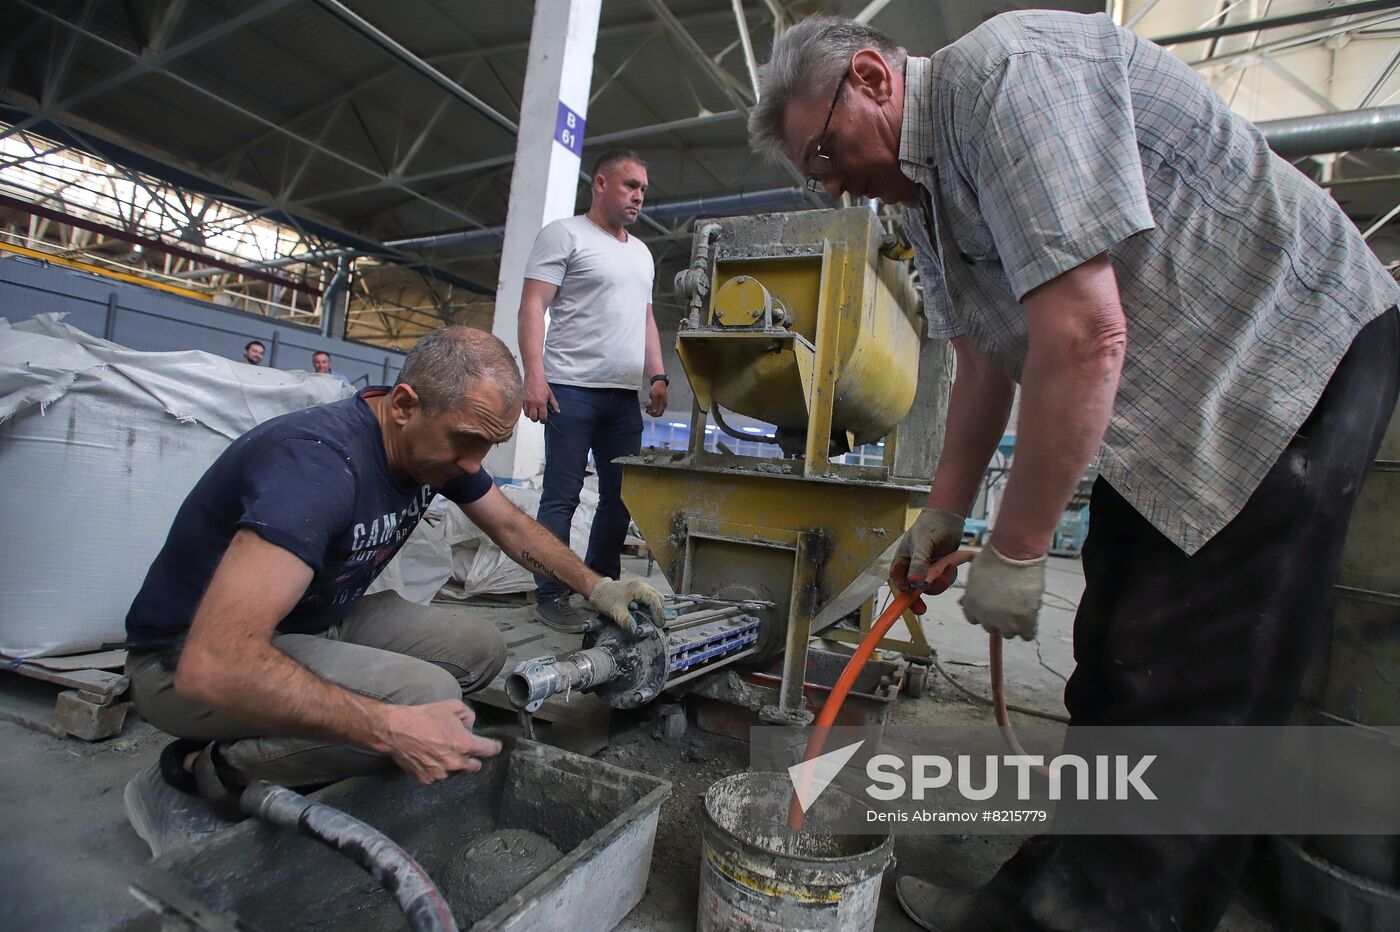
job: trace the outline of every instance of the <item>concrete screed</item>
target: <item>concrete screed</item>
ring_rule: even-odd
[[[88,930],[118,928],[144,912],[125,889],[135,867],[149,858],[147,849],[126,823],[121,794],[128,778],[153,762],[167,739],[133,714],[120,737],[94,744],[47,737],[4,721],[0,726],[0,908],[0,929]],[[616,713],[613,743],[598,755],[607,762],[672,780],[673,793],[662,809],[646,897],[617,928],[629,932],[693,930],[700,863],[701,808],[704,792],[715,780],[747,767],[747,744],[691,729],[675,743],[655,739],[643,714]],[[1016,642],[1007,647],[1006,675],[1009,700],[1029,707],[1062,712],[1060,676],[1072,670],[1071,633],[1073,610],[1084,588],[1079,562],[1052,557],[1048,565],[1046,601],[1040,617],[1041,666],[1034,645]],[[877,930],[916,930],[894,899],[894,879],[904,872],[969,890],[987,880],[1020,843],[1021,837],[931,836],[896,838],[897,866],[885,876]],[[963,620],[956,590],[933,600],[924,627],[946,670],[971,690],[986,695],[986,636]],[[890,718],[892,725],[989,723],[990,712],[936,677],[921,699],[900,698]],[[1235,903],[1219,927],[1222,932],[1262,932],[1270,927]],[[452,610],[508,619],[529,614],[527,608],[467,606]],[[627,557],[624,572],[644,575],[645,561]],[[483,722],[508,723],[512,717],[482,709]],[[1036,721],[1013,713],[1013,721]]]

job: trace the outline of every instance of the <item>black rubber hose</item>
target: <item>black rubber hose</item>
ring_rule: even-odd
[[[722,415],[719,404],[715,402],[710,413],[719,428],[725,433],[737,439],[765,443],[775,444],[780,442],[777,437],[760,434],[750,434],[737,431],[731,428],[725,421]]]
[[[255,781],[246,788],[239,799],[245,813],[277,826],[295,830],[348,857],[365,870],[396,900],[410,928],[416,932],[457,932],[458,927],[445,900],[425,870],[405,851],[381,832],[335,808],[309,799],[289,789],[262,781]]]

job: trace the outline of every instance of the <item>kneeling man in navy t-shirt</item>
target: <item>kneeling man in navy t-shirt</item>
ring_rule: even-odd
[[[321,784],[395,764],[425,783],[479,768],[501,745],[471,732],[475,714],[460,696],[489,684],[506,659],[505,643],[493,625],[407,602],[390,591],[365,596],[366,588],[407,539],[436,493],[451,500],[509,556],[533,572],[548,574],[588,598],[601,615],[625,626],[634,600],[662,619],[660,594],[642,582],[605,579],[587,568],[568,547],[505,498],[481,465],[491,447],[510,438],[521,409],[522,376],[506,345],[487,332],[453,325],[426,335],[409,353],[396,384],[268,420],[233,442],[189,493],[127,616],[129,676],[137,709],[147,721],[178,739],[163,751],[160,762],[130,781],[125,798],[129,819],[154,852],[215,829],[237,810],[237,795],[252,779],[292,786]]]

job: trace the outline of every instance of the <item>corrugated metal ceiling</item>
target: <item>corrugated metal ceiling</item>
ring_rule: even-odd
[[[504,222],[514,138],[467,105],[450,97],[309,0],[131,0],[119,4],[77,0],[8,0],[0,6],[0,33],[8,37],[0,61],[0,99],[22,111],[77,128],[235,191],[248,192],[326,228],[380,241]],[[663,27],[646,0],[604,0],[589,116],[589,138],[734,108],[730,96]],[[511,119],[516,121],[533,9],[526,0],[349,0],[355,12]],[[792,176],[764,164],[748,152],[742,120],[733,119],[645,137],[636,143],[651,160],[652,200],[669,200],[791,185]],[[939,3],[893,0],[873,21],[914,51],[929,52],[1015,4],[999,0]],[[748,86],[730,3],[717,0],[665,0],[689,35],[740,89]],[[865,0],[782,3],[777,0],[748,0],[743,4],[759,61],[768,57],[776,6],[797,17],[819,8],[852,14],[866,7]],[[1150,35],[1183,21],[1195,25],[1220,11],[1212,0],[1161,3],[1138,30]],[[436,256],[434,262],[492,282],[493,258],[467,252]],[[1251,0],[1227,18],[1241,19],[1318,5],[1307,0]],[[1101,0],[1073,0],[1052,5],[1088,12],[1105,8]],[[1148,0],[1129,0],[1120,16],[1142,9]],[[1268,91],[1240,92],[1244,98],[1271,99]]]

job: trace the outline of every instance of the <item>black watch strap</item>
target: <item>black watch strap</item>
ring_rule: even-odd
[[[659,381],[664,382],[669,386],[670,380],[668,375],[664,374],[659,374],[651,376],[649,384],[654,384]]]

